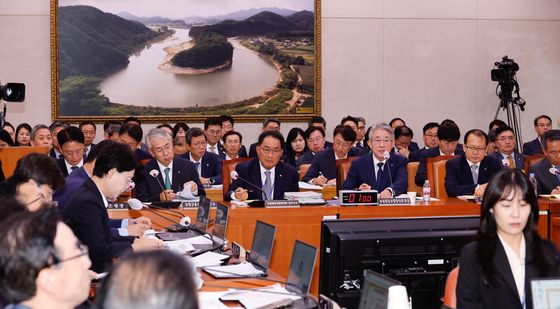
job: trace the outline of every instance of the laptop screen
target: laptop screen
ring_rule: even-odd
[[[226,205],[219,203],[215,203],[216,205],[215,224],[213,228],[213,238],[215,243],[221,244],[225,243],[228,218],[229,209]]]
[[[287,289],[297,288],[304,295],[308,294],[316,260],[317,248],[300,241],[296,240],[291,260],[287,282],[291,285],[286,286]]]
[[[208,226],[210,210],[211,200],[201,196],[200,198],[199,205],[197,211],[197,217],[195,225],[199,230],[206,232]]]
[[[531,280],[531,290],[532,294],[533,308],[557,308],[560,303],[560,278],[556,277],[554,278],[536,278]]]
[[[268,271],[276,229],[273,225],[257,220],[252,243],[250,258],[250,262],[262,268],[266,271]]]
[[[391,278],[385,277],[378,273],[368,270],[367,270],[365,274],[362,286],[359,309],[386,309],[388,300],[388,293],[389,287],[401,284],[399,282]]]

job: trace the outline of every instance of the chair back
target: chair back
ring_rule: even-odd
[[[435,198],[441,198],[446,199],[448,196],[446,191],[444,182],[446,174],[445,165],[447,161],[456,156],[436,156],[438,157],[428,158],[427,161],[427,169],[428,179],[430,184],[431,190],[431,196]]]
[[[0,160],[2,163],[2,169],[5,176],[7,178],[13,175],[16,166],[19,159],[31,153],[36,153],[48,155],[50,150],[44,146],[21,146],[17,147],[10,147],[0,148]]]
[[[301,181],[307,172],[311,164],[301,164],[298,169],[298,174],[300,182]]]
[[[411,192],[415,192],[421,196],[422,194],[422,187],[416,185],[415,181],[415,177],[418,169],[419,163],[420,162],[410,162],[407,164],[408,180],[408,191]]]
[[[359,157],[348,157],[344,159],[340,159],[336,160],[336,176],[337,174],[336,181],[336,193],[338,196],[338,192],[339,192],[342,185],[346,179],[351,166],[352,161],[358,158]]]
[[[547,157],[543,154],[536,154],[538,155],[525,156],[524,161],[524,165],[523,170],[525,171],[526,175],[529,175],[529,171],[531,167],[535,164],[539,162],[544,158]]]
[[[458,266],[451,270],[446,280],[444,295],[443,300],[443,305],[445,309],[446,308],[455,309],[456,307],[456,288],[459,271],[459,266]]]
[[[227,192],[232,181],[231,176],[231,172],[235,170],[235,166],[239,163],[250,160],[253,158],[245,157],[243,158],[238,158],[230,160],[223,160],[222,163],[222,175],[223,187],[222,192],[224,197]]]

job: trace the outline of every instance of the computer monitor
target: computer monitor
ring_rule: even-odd
[[[560,277],[551,277],[549,278],[539,278],[531,279],[531,292],[532,296],[533,308],[557,308],[560,304]]]
[[[258,220],[257,219],[251,248],[249,261],[262,270],[266,273],[269,267],[276,230],[275,226],[269,224]]]
[[[386,309],[388,302],[388,291],[391,286],[400,285],[400,282],[370,270],[366,270],[361,290],[359,309]]]
[[[201,195],[199,205],[197,211],[197,216],[195,226],[198,230],[202,232],[206,232],[208,227],[209,219],[210,212],[211,200],[202,196]]]
[[[229,207],[223,204],[215,202],[216,206],[215,222],[212,233],[213,235],[213,241],[215,245],[222,245],[225,243],[226,237],[227,226],[229,214]]]
[[[317,253],[317,248],[296,239],[290,265],[286,289],[290,290],[296,287],[303,296],[308,294],[315,265]]]

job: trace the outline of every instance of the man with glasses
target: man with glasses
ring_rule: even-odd
[[[530,171],[536,175],[538,194],[560,194],[560,130],[548,130],[543,137],[545,146],[544,150],[546,157],[531,167]]]
[[[524,155],[514,150],[516,146],[516,141],[513,129],[506,125],[493,129],[496,136],[495,141],[496,151],[489,155],[499,160],[502,164],[505,167],[513,169],[514,168],[523,169],[524,165]]]
[[[224,199],[227,201],[232,200],[244,201],[248,199],[255,200],[273,200],[284,199],[284,192],[294,192],[299,191],[297,170],[291,166],[280,161],[284,151],[285,145],[284,138],[280,132],[276,131],[265,131],[259,135],[256,150],[257,154],[257,158],[241,163],[237,164],[235,169],[239,176],[231,183]]]
[[[543,135],[552,128],[552,121],[550,117],[546,115],[540,115],[534,119],[534,124],[535,130],[537,134],[537,138],[529,142],[524,143],[523,148],[523,154],[528,155],[543,154]]]
[[[432,148],[420,152],[419,165],[415,178],[415,184],[422,187],[427,177],[427,159],[440,156],[444,156],[463,155],[463,150],[458,147],[458,141],[460,137],[460,132],[458,127],[453,123],[442,123],[439,127],[437,133],[437,138],[438,142],[437,147]]]
[[[325,140],[325,134],[324,130],[319,127],[309,127],[304,133],[304,137],[306,141],[307,151],[299,157],[296,161],[296,168],[303,164],[310,164],[314,161],[314,156],[321,151],[324,150]]]
[[[275,131],[280,132],[281,126],[281,122],[276,118],[267,118],[263,121],[262,132],[269,131]],[[257,157],[257,151],[256,151],[258,144],[258,142],[250,145],[249,152],[249,157],[253,158]],[[282,149],[285,150],[285,148]]]
[[[430,149],[438,147],[438,130],[440,125],[435,122],[430,122],[423,126],[423,134],[424,148],[414,151],[410,152],[408,159],[409,162],[419,162],[422,152]]]
[[[358,120],[358,124],[356,134],[356,138],[355,147],[362,148],[362,150],[365,146],[366,141],[364,140],[366,129],[366,122],[365,118],[359,116],[355,118]]]
[[[388,198],[406,193],[408,185],[408,180],[406,164],[406,159],[398,154],[390,153],[394,145],[394,133],[392,128],[384,123],[374,125],[371,130],[371,136],[368,143],[372,151],[372,155],[364,155],[352,162],[348,175],[342,187],[345,190],[378,190],[380,198]]]
[[[451,159],[446,162],[446,167],[445,186],[448,196],[453,197],[464,195],[470,195],[483,196],[488,180],[498,171],[502,168],[500,161],[493,157],[486,156],[486,149],[488,142],[488,137],[486,133],[478,129],[472,129],[465,134],[464,141],[464,155]]]
[[[220,154],[220,147],[219,143],[222,136],[222,120],[217,117],[207,117],[204,123],[204,134],[206,137],[206,151],[215,154],[219,156]]]
[[[226,153],[225,145],[225,141],[224,137],[226,133],[231,131],[235,131],[234,127],[235,123],[235,121],[233,117],[229,115],[220,115],[219,118],[221,122],[221,138],[223,141],[224,139],[223,144],[221,140],[218,144],[219,149],[221,158],[225,157],[225,151]],[[247,152],[245,146],[241,144],[239,149],[238,152],[238,156],[241,157],[247,157]]]
[[[87,300],[93,273],[89,269],[91,265],[87,248],[81,244],[68,226],[61,221],[56,210],[51,208],[44,208],[32,214],[26,211],[14,213],[6,218],[0,226],[0,233],[4,236],[0,238],[0,293],[11,304],[6,308],[56,308],[67,309],[74,308]]]
[[[154,158],[145,165],[143,170],[136,179],[136,198],[144,202],[163,201],[170,201],[176,198],[176,193],[183,190],[184,187],[190,186],[192,193],[196,195],[205,195],[205,191],[199,179],[199,175],[193,163],[180,157],[174,157],[172,138],[165,130],[155,128],[149,131],[145,140]]]
[[[330,149],[326,149],[320,152],[315,156],[311,165],[302,180],[302,181],[317,185],[336,185],[336,160],[343,159],[354,156],[359,156],[362,152],[356,147],[352,147],[356,138],[356,134],[349,126],[339,125],[334,129],[333,136],[333,147]]]
[[[57,163],[64,177],[68,176],[69,174],[83,165],[85,145],[84,144],[84,135],[79,128],[70,126],[60,131],[57,135],[57,139],[64,158],[57,159]]]
[[[186,134],[186,142],[189,147],[190,151],[182,155],[181,158],[188,160],[193,163],[197,171],[198,175],[200,175],[200,181],[203,185],[208,186],[215,184],[222,184],[222,165],[220,157],[218,155],[207,150],[207,135],[199,128],[190,128]]]

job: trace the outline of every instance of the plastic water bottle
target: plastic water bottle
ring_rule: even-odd
[[[534,173],[530,173],[529,178],[530,181],[533,187],[535,194],[536,197],[538,197],[537,188],[537,181],[535,177],[535,175]]]
[[[423,193],[422,197],[423,203],[427,204],[430,200],[431,190],[429,180],[425,180],[422,191]]]

